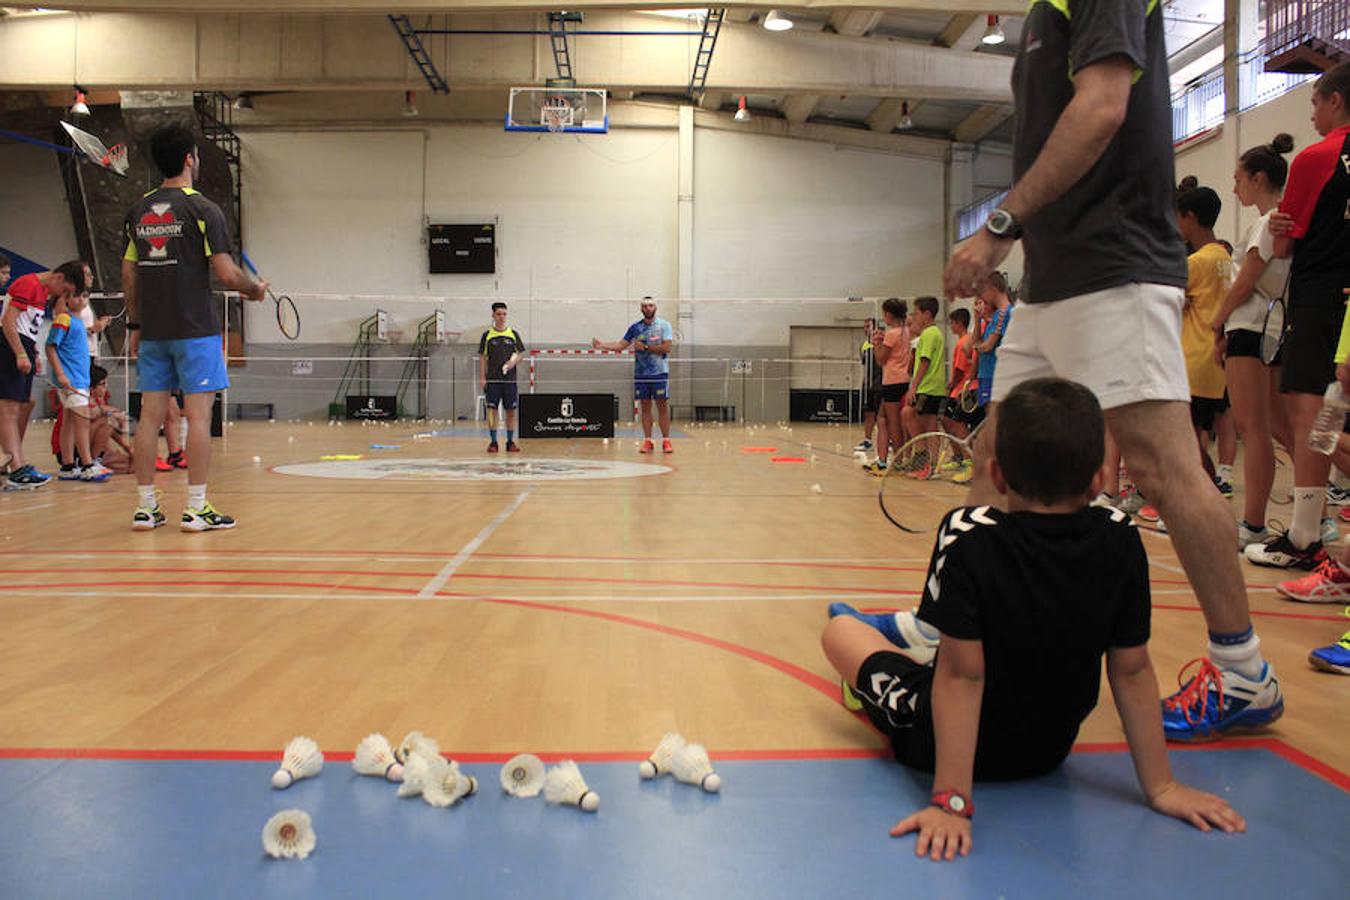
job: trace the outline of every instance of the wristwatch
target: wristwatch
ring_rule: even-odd
[[[957,791],[949,790],[934,793],[930,800],[931,805],[935,806],[949,813],[969,819],[973,818],[974,806],[967,796]]]
[[[1023,236],[1023,228],[1009,211],[997,207],[991,214],[985,224],[985,228],[994,236],[1001,239],[1017,240]]]

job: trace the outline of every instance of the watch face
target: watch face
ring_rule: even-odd
[[[996,210],[990,217],[988,221],[989,229],[995,233],[1000,234],[1008,230],[1011,224],[1011,215],[1002,210]]]
[[[948,798],[948,806],[955,812],[959,813],[964,811],[966,807],[966,802],[964,798],[959,795],[954,794]]]

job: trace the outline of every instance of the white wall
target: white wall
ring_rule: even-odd
[[[52,266],[78,257],[73,221],[69,210],[57,152],[26,144],[1,144],[0,149],[0,245],[42,264]]]

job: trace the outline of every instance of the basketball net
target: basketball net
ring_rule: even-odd
[[[549,105],[542,107],[543,121],[548,130],[554,133],[561,132],[571,121],[571,107],[565,104],[561,105]]]

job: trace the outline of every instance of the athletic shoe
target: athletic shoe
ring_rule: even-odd
[[[905,473],[906,477],[916,480],[928,480],[934,477],[934,473],[931,466],[924,466],[922,469],[915,471]]]
[[[885,462],[878,459],[863,465],[862,469],[869,474],[878,477],[885,477],[887,470],[887,466]]]
[[[1335,517],[1326,517],[1321,520],[1321,531],[1320,540],[1323,545],[1334,543],[1340,539],[1340,534]]]
[[[1316,669],[1337,674],[1350,675],[1350,632],[1346,632],[1337,643],[1312,650],[1309,655],[1309,662]],[[1350,615],[1350,608],[1347,608],[1347,615]]]
[[[1145,503],[1140,506],[1135,514],[1143,521],[1151,523],[1160,521],[1160,514],[1154,505]]]
[[[1095,507],[1105,507],[1114,508],[1113,498],[1108,494],[1103,492],[1097,495],[1088,505]]]
[[[179,452],[169,454],[166,460],[167,465],[172,469],[180,469],[184,470],[188,468],[188,463],[184,452],[180,450]]]
[[[152,508],[137,507],[133,516],[133,530],[144,531],[152,530],[165,524],[167,520],[158,504]]]
[[[1264,727],[1278,720],[1284,712],[1282,692],[1269,664],[1265,662],[1259,679],[1251,680],[1232,670],[1220,669],[1207,659],[1202,658],[1190,661],[1179,674],[1180,690],[1163,701],[1163,725],[1166,740],[1185,742],[1215,740],[1233,731]],[[1191,667],[1199,665],[1198,671],[1188,680],[1182,681]]]
[[[81,481],[83,472],[80,466],[73,465],[68,468],[63,465],[58,472],[57,477],[59,481]]]
[[[1342,506],[1350,504],[1350,489],[1342,488],[1329,483],[1326,492],[1326,501],[1328,505]]]
[[[862,701],[858,699],[854,692],[846,680],[841,680],[841,700],[844,707],[851,712],[858,712],[862,710],[863,706]]]
[[[873,442],[865,438],[852,448],[854,452],[864,452],[872,450],[873,446]]]
[[[487,453],[495,453],[499,452],[499,446],[497,441],[493,439],[489,444],[487,448]]]
[[[1234,492],[1233,485],[1229,482],[1225,481],[1217,476],[1215,476],[1214,483],[1219,492],[1227,499],[1232,499]]]
[[[113,475],[112,470],[105,467],[98,463],[94,463],[89,466],[85,467],[81,470],[81,481],[100,483],[105,482]]]
[[[662,444],[662,453],[669,454],[674,452],[674,448],[672,442],[668,439],[663,439]]]
[[[1127,488],[1122,490],[1115,504],[1116,508],[1127,514],[1132,515],[1138,512],[1144,506],[1144,501],[1142,496],[1138,491],[1131,488]]]
[[[957,484],[964,484],[968,483],[972,480],[974,471],[973,464],[968,459],[960,470],[952,476],[951,481]]]
[[[652,439],[648,438],[649,439],[644,439],[639,448],[639,453],[646,454],[654,453],[654,443]]]
[[[912,611],[878,614],[865,614],[848,604],[840,602],[830,603],[828,610],[830,618],[846,615],[855,618],[876,629],[898,648],[905,651],[905,655],[921,665],[927,665],[933,662],[937,652],[938,642],[927,639],[918,628],[915,615]]]
[[[221,529],[230,529],[236,526],[235,520],[218,512],[208,501],[199,509],[184,508],[180,524],[180,530],[187,532],[200,532]]]
[[[958,471],[966,464],[963,459],[950,458],[943,462],[940,468],[943,473],[954,472]]]
[[[11,491],[34,490],[44,485],[50,480],[50,476],[36,470],[30,463],[10,473],[5,482],[4,491]]]
[[[1343,506],[1338,515],[1339,521],[1350,523],[1350,506]]]
[[[170,464],[162,457],[157,457],[155,463],[155,471],[164,472],[172,471],[174,467]]]
[[[507,440],[505,448],[506,452],[511,453],[519,453],[520,449],[514,441]]]
[[[1248,545],[1263,543],[1271,539],[1271,531],[1265,527],[1258,529],[1250,529],[1244,521],[1238,521],[1238,551],[1242,552]]]
[[[1301,578],[1280,582],[1275,588],[1278,594],[1291,600],[1312,603],[1350,603],[1350,573],[1337,561],[1325,555],[1312,573]]]
[[[1285,533],[1264,544],[1250,544],[1243,551],[1245,558],[1256,565],[1280,568],[1294,568],[1309,571],[1315,568],[1326,555],[1320,542],[1314,542],[1305,549],[1296,548]]]

